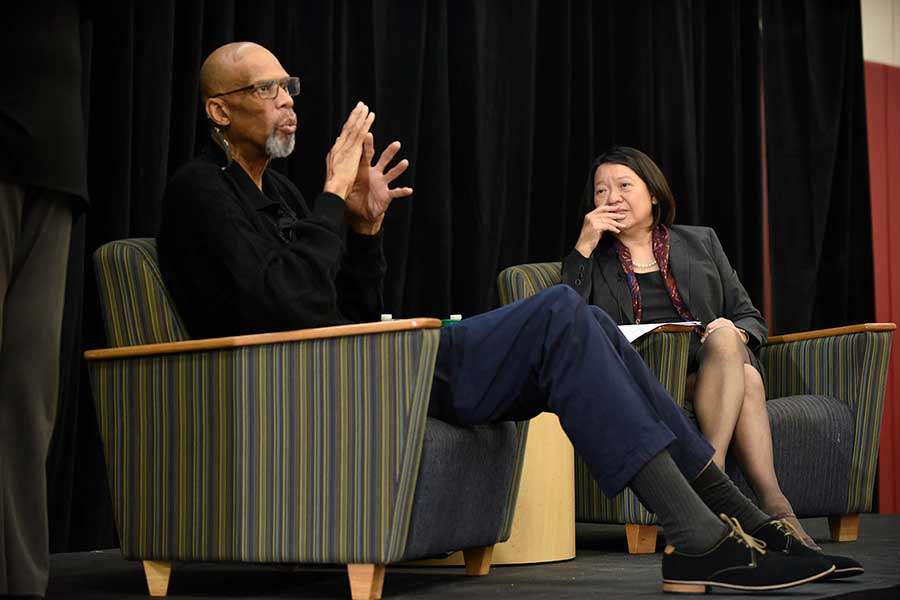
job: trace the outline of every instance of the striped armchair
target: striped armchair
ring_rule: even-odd
[[[386,564],[464,549],[467,573],[480,576],[488,572],[493,544],[508,538],[517,490],[525,430],[510,423],[463,429],[426,417],[441,322],[435,319],[416,319],[214,339],[190,340],[161,279],[153,239],[133,239],[108,243],[94,254],[109,348],[86,353],[123,557],[142,561],[151,596],[166,595],[173,561],[220,561],[346,564],[353,598],[380,598]]]
[[[773,337],[758,352],[767,376],[768,411],[772,428],[776,470],[785,493],[799,517],[829,516],[832,538],[839,541],[856,540],[858,529],[858,513],[871,510],[889,353],[895,324],[869,324]],[[579,522],[625,523],[629,553],[654,552],[656,543],[656,519],[628,489],[614,498],[605,498],[580,458],[576,458],[576,517]],[[635,347],[679,405],[683,405],[689,333],[666,331],[639,339]],[[535,263],[506,268],[498,278],[501,301],[505,304],[534,294],[561,281],[561,263]],[[728,472],[747,495],[755,497],[733,459],[729,461]]]

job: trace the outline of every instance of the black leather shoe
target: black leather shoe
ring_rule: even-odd
[[[797,531],[789,522],[779,519],[774,519],[761,526],[751,534],[752,536],[765,542],[766,548],[774,552],[780,552],[788,556],[819,556],[831,561],[836,569],[824,579],[835,579],[851,577],[864,573],[864,569],[859,562],[849,557],[834,555],[828,555],[810,548],[803,544]]]
[[[810,556],[789,556],[779,552],[766,552],[766,544],[745,533],[736,519],[719,515],[731,528],[731,532],[711,549],[701,554],[680,553],[672,546],[666,546],[662,562],[663,580],[663,591],[679,593],[703,593],[711,586],[750,591],[761,591],[782,589],[818,580],[832,572],[835,568],[831,562],[820,555]]]

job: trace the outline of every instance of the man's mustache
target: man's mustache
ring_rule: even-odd
[[[295,126],[297,125],[297,118],[295,114],[291,113],[285,115],[278,120],[276,124],[276,128],[286,125],[290,125]]]

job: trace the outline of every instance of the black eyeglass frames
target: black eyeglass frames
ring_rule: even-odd
[[[229,91],[211,95],[210,98],[215,98],[241,92],[251,91],[256,94],[262,99],[273,99],[277,96],[279,88],[283,89],[291,96],[295,96],[299,94],[300,88],[300,82],[299,77],[289,77],[278,80],[266,80],[257,82],[247,86]]]

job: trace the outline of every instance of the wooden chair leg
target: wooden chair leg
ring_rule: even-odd
[[[164,561],[154,561],[144,560],[142,562],[144,571],[148,586],[150,596],[158,597],[162,597],[166,596],[170,580],[172,567],[172,563]]]
[[[463,551],[466,573],[469,576],[484,576],[488,574],[490,570],[492,556],[494,545],[467,549]]]
[[[628,523],[625,526],[629,554],[650,554],[655,553],[658,530],[657,526],[651,525],[643,525]]]
[[[347,568],[351,591],[352,600],[380,600],[382,596],[382,591],[385,573],[385,565],[367,564],[348,564]]]
[[[859,514],[850,514],[848,515],[833,515],[828,517],[831,536],[833,541],[842,542],[856,541],[858,537],[859,523]]]

